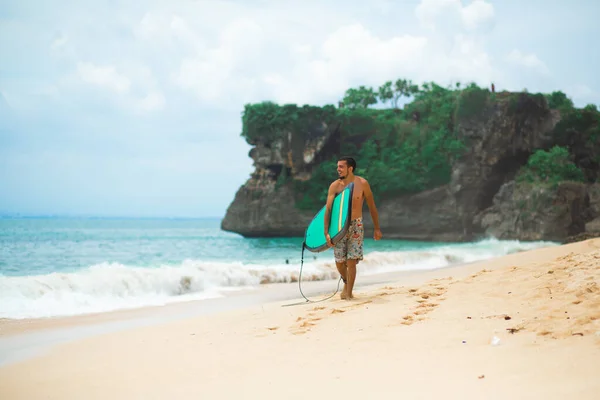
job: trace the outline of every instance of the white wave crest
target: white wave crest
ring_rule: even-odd
[[[74,272],[18,277],[0,276],[0,318],[28,318],[73,315],[147,306],[162,305],[173,302],[220,297],[224,291],[255,287],[263,284],[297,282],[299,275],[299,265],[252,265],[239,262],[227,263],[187,260],[178,265],[151,267],[128,266],[116,263],[101,263]],[[444,246],[422,250],[374,252],[367,253],[360,265],[359,274],[375,274],[385,272],[440,268],[455,264],[482,260],[515,252],[553,245],[546,242],[523,243],[516,241],[500,241],[492,239],[476,243]],[[305,262],[302,274],[302,281],[335,279],[339,277],[332,255],[329,262]]]
[[[250,266],[239,263],[216,263],[187,260],[180,265],[155,267],[156,268],[126,266],[118,263],[101,263],[75,272],[16,277],[0,276],[0,318],[28,318],[73,315],[147,306],[162,305],[172,302],[220,297],[223,290],[241,289],[268,283],[292,282],[298,279],[297,266]],[[334,272],[325,266],[309,266],[303,272],[303,280],[315,280],[330,279],[334,277]]]

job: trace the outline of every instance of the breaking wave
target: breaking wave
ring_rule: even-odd
[[[239,262],[213,262],[194,260],[187,260],[178,265],[166,265],[154,267],[144,267],[130,266],[117,263],[101,263],[73,272],[56,272],[44,275],[26,276],[0,276],[0,318],[29,318],[74,315],[146,306],[164,305],[168,303],[219,297],[231,290],[251,288],[266,284],[297,282],[299,273],[299,265],[287,264],[274,265],[246,264]],[[553,243],[486,240],[476,243],[442,246],[420,250],[373,252],[367,253],[360,265],[360,274],[374,274],[387,272],[432,269],[487,259],[512,253],[552,245]],[[327,262],[304,261],[302,281],[336,279],[339,275],[332,260]]]

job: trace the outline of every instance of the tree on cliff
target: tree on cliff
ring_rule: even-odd
[[[351,88],[347,90],[343,99],[345,107],[353,109],[356,108],[366,108],[370,105],[377,104],[377,95],[371,87],[359,86],[359,88]]]
[[[548,104],[549,108],[560,109],[572,109],[574,106],[572,100],[567,97],[566,94],[560,91],[555,91],[550,94],[547,94],[546,97]]]
[[[572,156],[566,147],[554,146],[548,151],[541,149],[534,152],[529,158],[526,165],[521,168],[517,177],[517,181],[522,182],[528,182],[532,183],[537,182],[557,183],[563,181],[570,181],[585,182],[584,172],[572,161]]]
[[[402,79],[398,79],[392,87],[392,81],[387,81],[380,87],[378,92],[380,100],[384,103],[390,101],[393,108],[398,108],[398,101],[403,97],[409,97],[418,93],[419,89],[418,85],[413,84],[411,80]]]

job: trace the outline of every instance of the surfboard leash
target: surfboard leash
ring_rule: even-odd
[[[342,277],[339,278],[336,290],[333,294],[328,297],[325,298],[320,300],[311,300],[306,297],[303,292],[301,286],[302,278],[301,280],[303,267],[304,251],[306,247],[306,242],[303,242],[302,244],[301,259],[301,263],[299,276],[298,280],[300,293],[306,301],[308,303],[316,303],[327,300],[333,297],[338,293],[340,286],[340,282],[342,281]],[[296,303],[299,304],[304,304],[302,303]]]

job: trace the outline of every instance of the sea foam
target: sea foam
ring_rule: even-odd
[[[212,262],[196,260],[186,260],[176,265],[161,265],[153,267],[143,267],[111,263],[101,263],[71,272],[56,272],[44,275],[24,276],[0,276],[0,317],[15,319],[74,315],[148,306],[162,305],[174,302],[214,298],[226,295],[227,291],[248,288],[255,288],[265,284],[298,282],[300,265],[293,264],[266,265],[237,262]],[[547,242],[498,241],[493,239],[474,243],[433,247],[424,250],[368,252],[359,266],[359,275],[369,275],[388,272],[432,269],[487,259],[520,251],[553,245]],[[331,254],[331,261],[313,261],[306,254],[302,276],[303,281],[327,280],[340,278]]]

